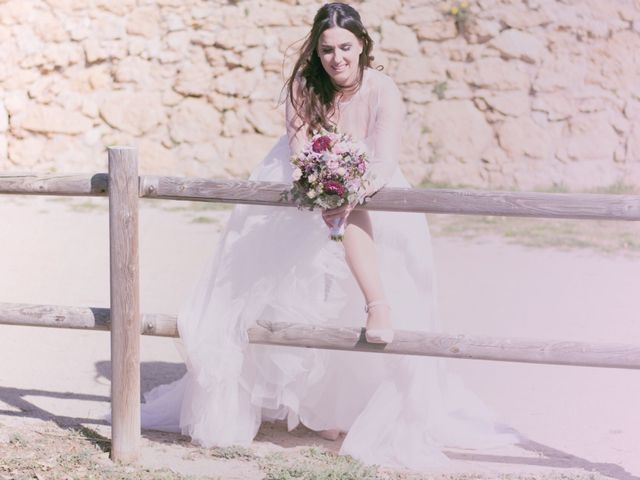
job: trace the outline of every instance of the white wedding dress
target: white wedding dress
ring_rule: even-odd
[[[262,421],[286,419],[291,430],[300,422],[312,430],[339,429],[347,433],[340,451],[366,463],[423,470],[447,464],[443,446],[486,447],[513,442],[514,436],[496,433],[493,418],[478,400],[445,372],[440,360],[425,357],[325,350],[248,344],[246,330],[260,320],[357,327],[365,326],[364,299],[346,264],[342,244],[332,240],[319,212],[302,211],[289,207],[267,207],[236,205],[216,252],[177,320],[188,373],[174,383],[157,387],[145,395],[146,403],[142,405],[142,428],[182,432],[201,446],[250,445]],[[383,281],[395,329],[433,332],[440,329],[435,313],[436,296],[430,236],[424,214],[370,211]],[[384,73],[366,69],[361,88],[349,102],[340,105],[339,129],[366,140],[377,186],[410,187],[396,163],[402,135],[403,105],[397,86]],[[284,135],[255,170],[250,180],[291,182],[290,145]]]

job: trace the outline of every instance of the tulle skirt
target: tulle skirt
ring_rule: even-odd
[[[493,415],[461,383],[446,373],[441,359],[378,353],[350,352],[248,344],[247,329],[261,320],[267,320],[337,326],[361,327],[365,325],[364,299],[345,262],[343,244],[329,240],[329,232],[319,212],[302,211],[291,207],[269,207],[240,205],[235,208],[214,254],[177,319],[187,371],[179,381],[148,391],[142,409],[142,428],[181,432],[201,446],[249,445],[263,421],[286,420],[290,430],[301,422],[312,430],[338,429],[347,432],[340,451],[365,463],[422,470],[445,465],[449,461],[442,449],[447,446],[478,448],[514,442],[513,436],[495,432]],[[440,329],[435,312],[436,295],[430,235],[424,214],[388,212],[370,212],[382,278],[395,329],[436,332]],[[282,137],[251,175],[253,181],[291,182],[287,137]],[[398,169],[387,186],[410,187]]]

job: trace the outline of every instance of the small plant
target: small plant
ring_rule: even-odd
[[[470,19],[470,6],[468,1],[463,0],[455,2],[448,10],[447,14],[453,17],[457,30],[459,34],[464,34],[467,26]]]
[[[9,438],[9,443],[13,445],[26,445],[27,443],[23,436],[19,433],[15,433]]]
[[[197,216],[191,219],[191,223],[204,224],[218,223],[217,219],[206,216]]]
[[[444,98],[445,93],[448,87],[448,85],[446,81],[443,81],[436,83],[432,89],[432,93],[436,95],[439,100],[443,100]]]

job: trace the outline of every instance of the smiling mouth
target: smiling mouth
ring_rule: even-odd
[[[342,71],[346,69],[346,65],[342,65],[337,67],[332,67],[334,71],[338,72]]]

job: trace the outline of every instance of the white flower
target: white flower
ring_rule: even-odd
[[[337,155],[342,155],[347,152],[349,151],[348,144],[344,142],[339,142],[333,147],[332,151]]]
[[[311,174],[308,178],[309,183],[314,183],[317,179],[317,175],[315,174]]]
[[[357,142],[353,144],[352,148],[354,148],[359,154],[362,153],[366,153],[367,151],[367,147],[365,143],[361,142]]]
[[[340,167],[340,163],[337,159],[333,158],[332,158],[326,163],[327,167],[330,171],[334,171],[338,169]]]
[[[295,169],[292,174],[292,178],[294,181],[298,181],[302,176],[302,171],[299,167]]]
[[[341,176],[345,175],[346,173],[346,169],[343,167],[339,167],[336,171],[337,174]]]
[[[312,199],[316,197],[317,195],[315,191],[314,190],[310,190],[307,194],[308,198]]]

